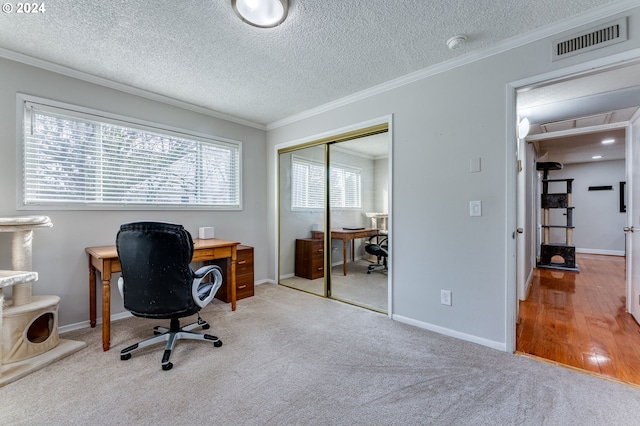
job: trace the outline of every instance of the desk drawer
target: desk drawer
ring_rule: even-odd
[[[324,276],[324,239],[296,239],[295,266],[295,275],[303,278],[312,279],[320,278]]]
[[[236,270],[236,301],[248,297],[254,296],[254,262],[253,258],[254,248],[249,246],[239,245],[237,247]],[[227,278],[230,276],[230,263],[227,259],[213,260],[211,263],[220,266],[223,272],[223,285],[216,294],[216,298],[227,303],[231,302],[231,280]]]
[[[201,261],[210,259],[214,258],[214,259],[230,257],[232,251],[231,247],[216,247],[212,248],[197,249],[194,251],[192,262]]]
[[[375,235],[377,232],[378,231],[362,231],[354,234],[354,238],[368,238],[371,236]]]

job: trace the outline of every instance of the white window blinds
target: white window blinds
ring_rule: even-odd
[[[168,206],[196,206],[235,209],[240,208],[240,144],[199,138],[164,129],[150,128],[134,123],[31,102],[25,102],[23,169],[23,205],[64,205],[107,206],[111,205]]]
[[[292,209],[320,209],[325,207],[325,168],[323,164],[318,162],[297,156],[292,156]],[[335,164],[330,167],[330,202],[332,208],[352,208],[357,209],[361,208],[361,170]]]

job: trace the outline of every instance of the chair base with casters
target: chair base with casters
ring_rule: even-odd
[[[154,327],[154,336],[123,349],[120,356],[121,360],[127,360],[131,358],[133,352],[146,347],[162,342],[166,342],[165,348],[162,360],[162,369],[166,371],[171,369],[173,365],[169,360],[176,343],[179,339],[194,340],[207,340],[213,342],[214,347],[220,347],[224,343],[217,337],[212,335],[191,331],[197,328],[201,328],[205,330],[211,326],[198,315],[198,321],[180,328],[179,318],[171,318],[169,328],[158,326]]]
[[[387,271],[388,269],[387,262],[386,258],[383,258],[383,263],[381,264],[376,264],[368,265],[367,272],[367,274],[369,274],[373,271],[379,270],[383,271]]]

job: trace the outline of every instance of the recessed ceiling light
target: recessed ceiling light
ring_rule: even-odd
[[[232,7],[237,15],[246,23],[261,28],[269,28],[274,27],[280,24],[286,19],[288,11],[288,0],[231,0]]]
[[[611,144],[615,142],[615,139],[605,139],[600,143],[605,144]]]
[[[600,155],[596,155],[591,157],[593,158],[591,159],[600,159],[603,157]]]

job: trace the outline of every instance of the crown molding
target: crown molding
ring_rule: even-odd
[[[205,115],[261,130],[269,131],[322,113],[327,111],[365,99],[476,61],[555,35],[573,28],[588,24],[638,7],[637,0],[621,0],[605,6],[600,7],[568,19],[558,22],[528,33],[508,39],[494,46],[464,55],[449,61],[426,68],[308,110],[265,125],[247,120],[183,101],[93,75],[74,69],[19,53],[0,47],[0,58],[4,58],[109,88]]]
[[[554,36],[566,31],[604,19],[608,19],[613,15],[625,12],[638,7],[637,0],[622,0],[602,7],[596,8],[582,14],[546,26],[534,31],[507,39],[493,46],[463,55],[459,57],[409,74],[336,100],[274,122],[267,124],[266,129],[268,131],[326,112],[330,110],[356,102],[415,82],[473,62],[487,58],[530,43]]]
[[[19,53],[0,47],[0,58],[4,58],[59,74],[120,91],[126,93],[180,108],[227,121],[262,130],[266,130],[266,126],[261,124],[229,115],[213,110],[153,92],[113,81],[74,69]]]

